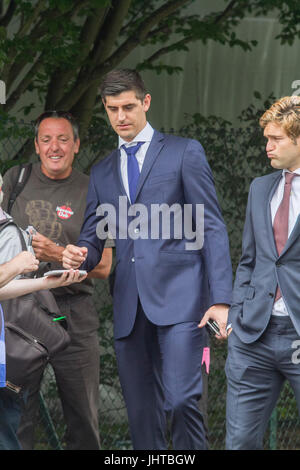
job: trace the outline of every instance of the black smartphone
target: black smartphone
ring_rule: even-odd
[[[220,332],[219,327],[216,321],[212,320],[208,320],[206,324],[209,327],[210,331],[217,335],[220,335]]]

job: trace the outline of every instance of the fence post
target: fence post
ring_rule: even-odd
[[[39,392],[39,398],[40,410],[41,416],[45,426],[46,432],[48,436],[49,442],[54,448],[55,449],[59,450],[63,450],[60,440],[56,432],[55,427],[52,420],[48,410],[48,408],[45,402],[42,392]]]
[[[270,450],[276,450],[277,448],[277,408],[274,408],[274,409],[271,415],[270,422],[269,427],[270,425],[270,431],[269,444]]]

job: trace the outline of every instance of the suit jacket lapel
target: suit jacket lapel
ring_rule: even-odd
[[[164,145],[164,135],[156,131],[154,131],[153,137],[150,144],[146,154],[141,173],[139,178],[136,196],[136,200],[137,199],[140,191],[156,159]]]
[[[283,172],[279,172],[274,174],[274,178],[270,181],[270,185],[265,189],[269,192],[269,196],[267,199],[267,205],[266,209],[267,217],[267,223],[269,238],[272,244],[272,248],[275,252],[276,256],[278,256],[278,253],[276,247],[273,230],[271,213],[270,204],[271,200],[278,185]],[[285,253],[294,242],[300,234],[300,216],[298,216],[297,220],[293,229],[280,255],[280,257]]]
[[[277,172],[272,175],[274,177],[270,179],[269,183],[266,187],[266,196],[265,200],[266,204],[265,208],[265,212],[267,220],[266,219],[267,226],[268,236],[271,243],[271,247],[274,253],[278,256],[277,250],[274,237],[272,221],[271,208],[271,201],[279,182],[282,175],[282,172]]]
[[[119,195],[125,195],[127,198],[127,194],[123,183],[123,180],[121,172],[121,167],[120,150],[118,149],[114,150],[115,154],[113,158],[115,167],[113,173],[114,173]]]
[[[300,216],[298,216],[293,229],[282,251],[280,256],[282,256],[291,246],[299,236],[300,234]]]

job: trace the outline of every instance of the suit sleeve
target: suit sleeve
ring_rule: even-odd
[[[193,219],[196,219],[196,205],[201,203],[204,207],[204,233],[203,246],[201,251],[204,261],[206,274],[208,279],[209,289],[209,306],[219,303],[231,304],[232,290],[232,268],[230,256],[229,243],[226,227],[221,212],[217,197],[212,174],[210,167],[206,159],[203,148],[200,143],[194,140],[189,140],[185,150],[182,170],[185,198],[185,202],[192,205],[193,215]]]
[[[99,239],[97,235],[97,226],[102,217],[97,215],[97,209],[100,204],[95,184],[95,173],[92,168],[87,196],[87,203],[83,223],[77,244],[77,246],[88,247],[88,253],[87,258],[81,266],[81,269],[85,269],[89,272],[100,262],[105,243],[105,240]]]
[[[228,318],[228,324],[232,321],[233,316],[239,315],[244,299],[248,287],[250,283],[255,264],[256,255],[254,231],[251,214],[252,210],[252,203],[253,183],[252,183],[249,190],[245,221],[243,233],[242,248],[242,253],[236,273],[233,291],[233,299]]]

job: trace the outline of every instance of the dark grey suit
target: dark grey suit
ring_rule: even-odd
[[[300,367],[295,360],[295,350],[300,332],[300,217],[297,221],[280,256],[277,255],[272,226],[270,203],[283,172],[279,171],[269,175],[255,179],[250,188],[243,238],[243,247],[241,259],[237,270],[233,294],[233,302],[229,312],[228,323],[232,323],[233,331],[229,337],[226,370],[228,381],[227,410],[227,449],[248,449],[261,448],[264,431],[285,379],[289,380],[293,388],[300,409]],[[279,284],[289,317],[273,317],[272,312],[277,284]]]

